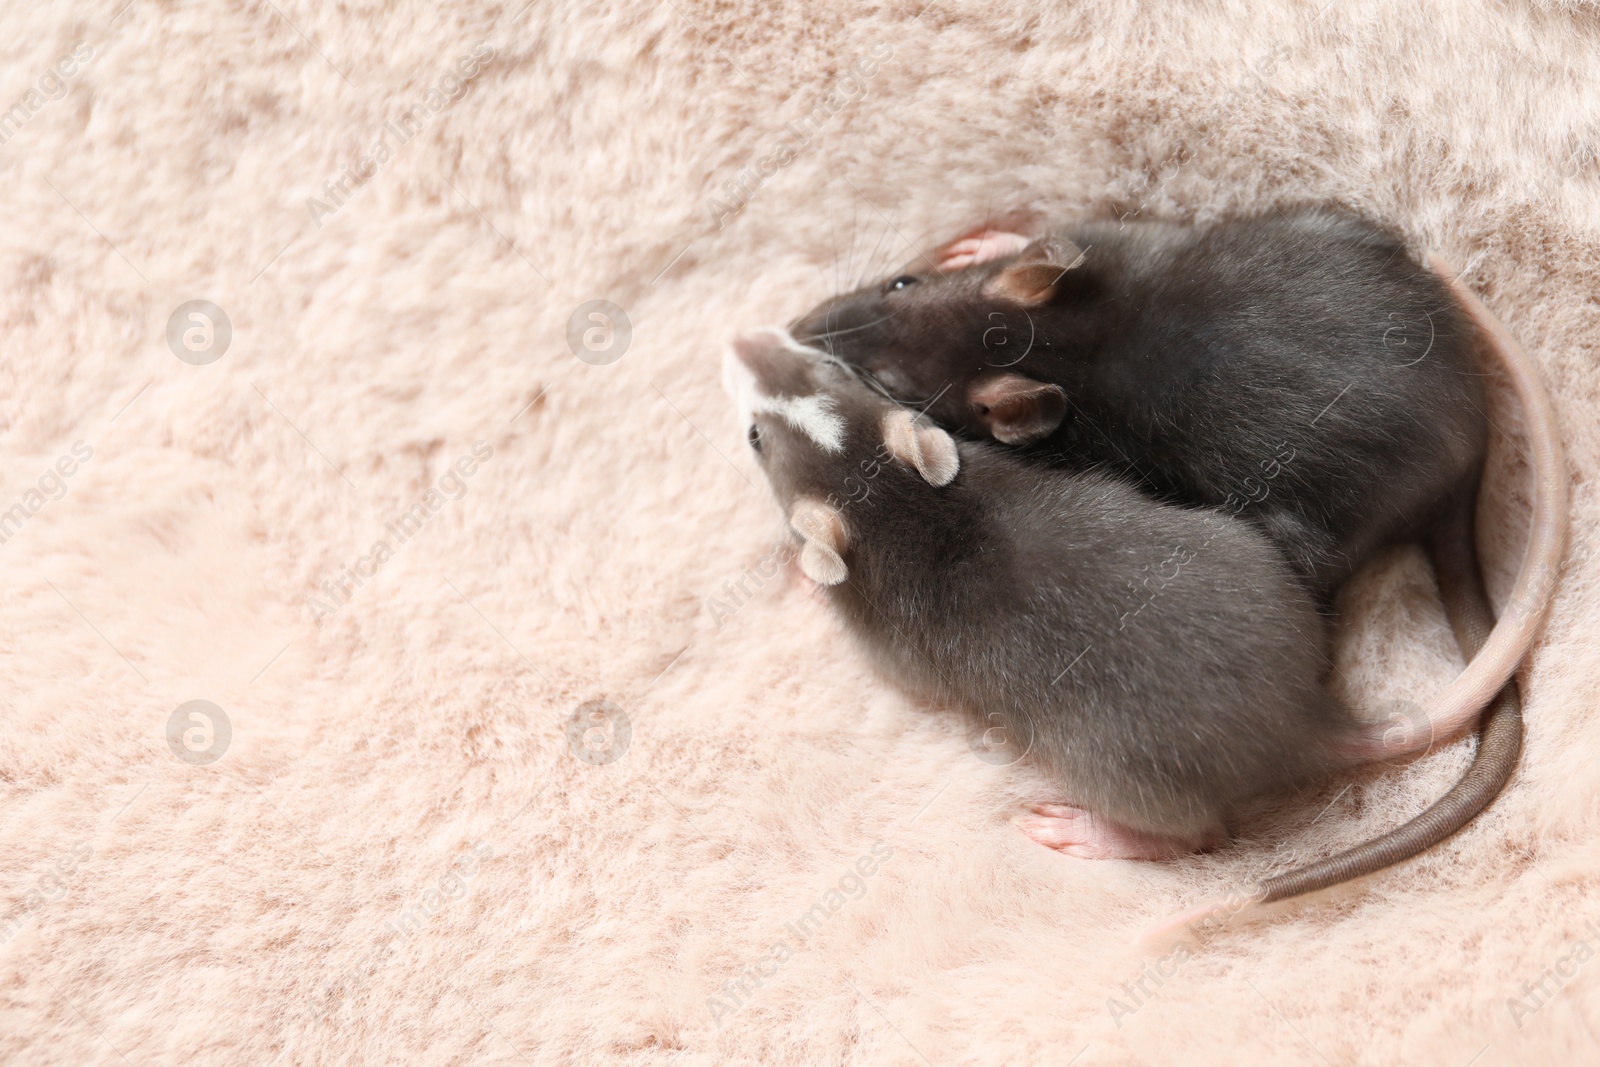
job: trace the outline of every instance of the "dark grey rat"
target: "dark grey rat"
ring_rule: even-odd
[[[1322,689],[1327,624],[1281,554],[1253,525],[1220,512],[1166,505],[1103,473],[1046,470],[990,443],[961,442],[871,390],[847,369],[773,329],[737,338],[725,362],[726,379],[740,406],[741,422],[791,526],[804,539],[800,565],[823,588],[846,625],[890,675],[913,692],[965,709],[980,724],[999,716],[1039,769],[1071,792],[1071,805],[1040,805],[1037,833],[1071,836],[1083,854],[1154,859],[1222,842],[1230,816],[1250,800],[1317,780],[1362,752],[1363,728]]]
[[[1376,546],[1432,527],[1460,485],[1476,482],[1487,432],[1470,325],[1439,278],[1412,260],[1395,234],[1355,216],[1316,207],[1189,227],[1156,222],[1092,223],[1052,231],[1036,240],[991,232],[948,246],[924,264],[820,305],[792,326],[793,335],[869,373],[900,401],[921,406],[942,426],[1032,449],[1041,458],[1117,471],[1165,499],[1229,508],[1262,525],[1319,596],[1327,597]]]
[[[1419,751],[1470,726],[1525,653],[1552,591],[1565,531],[1565,473],[1549,402],[1525,353],[1440,261],[1431,272],[1413,263],[1394,234],[1349,214],[1313,209],[1235,221],[1203,230],[1154,223],[1087,226],[1030,240],[989,230],[942,248],[923,270],[826,303],[795,325],[801,335],[868,373],[881,386],[953,428],[1029,448],[1034,457],[1129,473],[1157,493],[1179,501],[1220,506],[1258,522],[1323,599],[1374,546],[1433,526],[1453,498],[1454,520],[1439,530],[1454,572],[1440,574],[1459,634],[1484,621],[1469,527],[1485,422],[1471,360],[1472,325],[1488,335],[1526,410],[1537,483],[1534,530],[1505,621],[1462,647],[1473,662],[1417,728],[1392,731],[1381,745],[1394,754]],[[1475,769],[1441,804],[1386,838],[1323,864],[1265,894],[1274,898],[1338,881],[1410,855],[1458,828],[1496,794],[1520,750],[1520,716],[1511,685],[1490,716]]]

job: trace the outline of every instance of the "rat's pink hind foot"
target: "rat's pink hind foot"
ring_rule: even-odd
[[[1037,843],[1070,855],[1091,859],[1163,860],[1197,851],[1205,843],[1192,840],[1162,837],[1127,828],[1074,806],[1056,803],[1037,803],[1029,806],[1032,816],[1017,820],[1024,833]]]

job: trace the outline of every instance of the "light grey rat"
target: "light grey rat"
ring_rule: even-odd
[[[840,364],[770,329],[737,338],[724,365],[748,438],[791,525],[803,539],[801,568],[820,584],[850,630],[890,675],[913,692],[963,708],[982,724],[1001,717],[1036,766],[1070,792],[1071,805],[1049,805],[1038,812],[1088,854],[1158,858],[1222,842],[1232,813],[1260,795],[1301,786],[1359,758],[1361,729],[1319,684],[1327,666],[1325,623],[1304,587],[1269,539],[1251,524],[1223,513],[1161,504],[1116,479],[1093,473],[1044,470],[995,445],[961,441],[874,392]]]

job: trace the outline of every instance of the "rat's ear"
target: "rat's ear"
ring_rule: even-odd
[[[840,555],[817,542],[807,541],[802,548],[800,558],[802,571],[817,584],[826,586],[839,584],[845,580],[848,575],[848,570]]]
[[[968,396],[974,410],[996,440],[1011,445],[1029,444],[1049,436],[1060,424],[1066,413],[1066,393],[1057,385],[1039,382],[1016,374],[1005,374],[976,383]]]
[[[982,290],[988,298],[1026,307],[1040,307],[1054,298],[1057,282],[1066,269],[1058,265],[1046,263],[1011,264],[986,283]]]
[[[939,487],[947,484],[958,474],[960,461],[954,440],[946,431],[930,423],[920,422],[908,410],[896,408],[885,416],[882,423],[885,445],[897,460],[915,468],[929,484]]]
[[[1022,235],[1009,232],[983,229],[964,236],[936,250],[933,257],[939,271],[950,271],[962,269],[1021,252],[1029,245],[1029,239]]]
[[[805,540],[799,558],[802,571],[821,586],[836,585],[845,580],[849,572],[841,556],[848,542],[842,518],[838,510],[814,499],[804,497],[795,504],[788,522]]]
[[[983,291],[987,297],[1026,307],[1038,307],[1050,302],[1060,290],[1063,276],[1083,263],[1086,254],[1068,239],[1056,237],[1045,237],[1029,245],[1018,254],[1016,259],[984,284]]]

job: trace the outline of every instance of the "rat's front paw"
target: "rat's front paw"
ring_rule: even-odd
[[[811,578],[798,566],[791,566],[788,570],[788,579],[796,592],[808,599],[820,602],[826,602],[827,596],[825,588]]]

